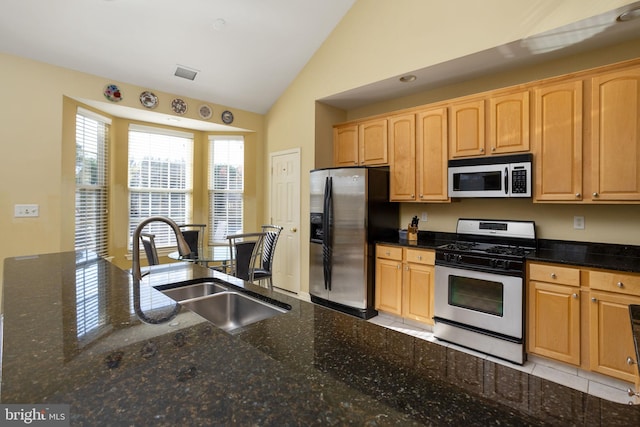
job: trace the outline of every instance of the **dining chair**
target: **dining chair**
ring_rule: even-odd
[[[270,225],[263,225],[262,230],[265,234],[263,246],[262,257],[260,266],[253,271],[253,281],[257,281],[260,283],[264,280],[266,280],[269,289],[273,289],[272,274],[273,261],[278,240],[280,234],[284,227],[268,224]]]
[[[254,282],[254,271],[259,266],[262,259],[263,246],[266,233],[262,232],[246,233],[231,235],[227,236],[229,242],[231,275],[250,282]]]
[[[190,247],[193,258],[197,258],[203,247],[203,239],[205,231],[206,224],[184,224],[179,226],[185,240]]]
[[[143,245],[145,253],[149,266],[154,265],[159,265],[159,259],[155,243],[155,235],[148,233],[140,233],[140,239]]]

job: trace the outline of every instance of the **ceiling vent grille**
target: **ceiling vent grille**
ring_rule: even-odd
[[[194,80],[198,72],[197,70],[189,69],[185,67],[178,65],[174,74],[175,76],[183,78],[190,80]]]

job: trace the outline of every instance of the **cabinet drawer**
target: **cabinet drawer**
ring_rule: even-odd
[[[640,275],[624,273],[597,271],[589,271],[589,284],[591,289],[595,289],[640,296]]]
[[[562,284],[566,285],[580,287],[580,270],[578,269],[551,264],[539,264],[531,263],[529,266],[529,280],[542,281],[542,282]]]
[[[414,249],[406,249],[406,255],[405,260],[408,262],[429,265],[434,265],[435,261],[435,251]]]
[[[402,261],[402,247],[391,246],[381,245],[376,245],[376,258],[383,258],[395,260]]]

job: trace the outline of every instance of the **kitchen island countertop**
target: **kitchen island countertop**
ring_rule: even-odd
[[[84,251],[5,259],[3,305],[2,403],[62,403],[71,405],[71,425],[484,425],[640,425],[640,408],[605,401],[494,362],[398,332],[281,293],[269,291],[202,267],[185,263],[154,267],[137,288],[130,275],[104,260]],[[184,308],[176,315],[175,302],[153,288],[157,285],[180,282],[185,283],[205,277],[226,282],[230,287],[290,306],[289,312],[249,325],[230,335]]]

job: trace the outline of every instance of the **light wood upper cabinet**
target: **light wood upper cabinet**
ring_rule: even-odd
[[[591,191],[592,201],[640,201],[640,66],[630,69],[600,74],[592,78],[591,141]]]
[[[389,118],[388,122],[389,140],[390,189],[390,201],[414,201],[416,197],[416,145],[415,114],[408,114]]]
[[[582,93],[583,89],[582,80],[575,81],[552,84],[536,88],[534,94],[534,108],[533,121],[534,135],[533,144],[535,175],[535,188],[534,201],[578,201],[582,199],[583,174],[582,101]]]
[[[343,166],[386,165],[388,162],[388,150],[387,119],[381,119],[369,120],[354,124],[338,125],[334,127],[334,166],[338,167]]]
[[[529,125],[530,121],[529,106],[529,90],[500,95],[496,94],[490,95],[489,100],[489,108],[488,143],[490,154],[501,154],[525,151],[529,151],[530,147],[530,140]]]
[[[358,125],[359,139],[359,154],[360,165],[383,165],[388,163],[388,142],[387,119],[377,119],[363,122]]]
[[[485,154],[485,102],[483,98],[471,101],[466,101],[453,103],[450,108],[451,116],[450,148],[449,153],[451,158],[472,156],[476,156]]]
[[[448,177],[447,173],[448,159],[448,113],[447,108],[441,107],[417,112],[416,146],[417,174],[417,201],[445,202],[450,200],[448,196]]]
[[[357,123],[350,125],[335,126],[333,130],[334,150],[334,166],[357,166],[359,162],[358,127]]]

